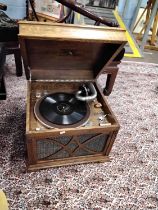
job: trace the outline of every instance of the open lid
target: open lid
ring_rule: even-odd
[[[19,38],[22,56],[23,56],[24,63],[27,79],[36,80],[89,80],[93,81],[99,76],[106,66],[110,64],[119,53],[124,46],[126,42],[125,30],[119,28],[115,28],[92,26],[83,25],[85,26],[74,25],[34,22],[21,21],[19,24]]]

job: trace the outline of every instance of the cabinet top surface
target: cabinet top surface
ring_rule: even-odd
[[[19,24],[19,35],[20,37],[33,39],[35,38],[40,39],[53,39],[60,40],[83,41],[102,42],[122,43],[127,41],[125,34],[125,30],[120,28],[115,28],[98,26],[80,25],[68,24],[50,23],[38,22],[28,21],[30,22],[24,21],[20,21]]]

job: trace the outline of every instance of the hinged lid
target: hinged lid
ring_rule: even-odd
[[[94,80],[103,70],[106,66],[110,64],[118,54],[124,46],[126,42],[125,30],[119,28],[115,28],[92,26],[85,26],[62,24],[58,24],[35,22],[28,22],[21,21],[19,24],[19,38],[22,56],[24,61],[24,66],[28,80],[31,74],[31,80]]]

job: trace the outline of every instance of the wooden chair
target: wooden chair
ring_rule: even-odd
[[[9,18],[2,10],[6,10],[7,8],[7,6],[3,4],[0,3],[0,32],[1,54],[0,56],[2,57],[3,56],[4,58],[1,58],[0,71],[1,77],[0,84],[1,82],[0,89],[1,87],[0,91],[2,94],[0,94],[0,98],[4,99],[5,97],[4,98],[5,93],[1,90],[4,85],[3,80],[2,82],[3,77],[2,74],[3,68],[2,61],[4,61],[5,60],[5,56],[9,54],[14,54],[15,61],[16,67],[16,75],[18,76],[22,76],[22,63],[20,50],[19,46],[18,37],[17,35],[19,31],[17,22]],[[3,45],[3,49],[2,51],[2,47]]]

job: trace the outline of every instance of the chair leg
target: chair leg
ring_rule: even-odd
[[[115,68],[114,71],[112,71],[107,74],[107,78],[106,85],[103,91],[104,95],[109,96],[111,94],[115,81],[118,71],[118,68]]]
[[[6,89],[5,84],[4,77],[2,77],[0,83],[0,100],[6,100]]]
[[[16,76],[19,76],[17,77],[22,76],[23,72],[22,67],[22,63],[20,49],[18,49],[14,51],[14,55],[16,67]]]
[[[0,43],[0,100],[5,100],[6,98],[6,91],[4,77],[4,65],[6,58],[5,52],[5,48],[3,43]]]

